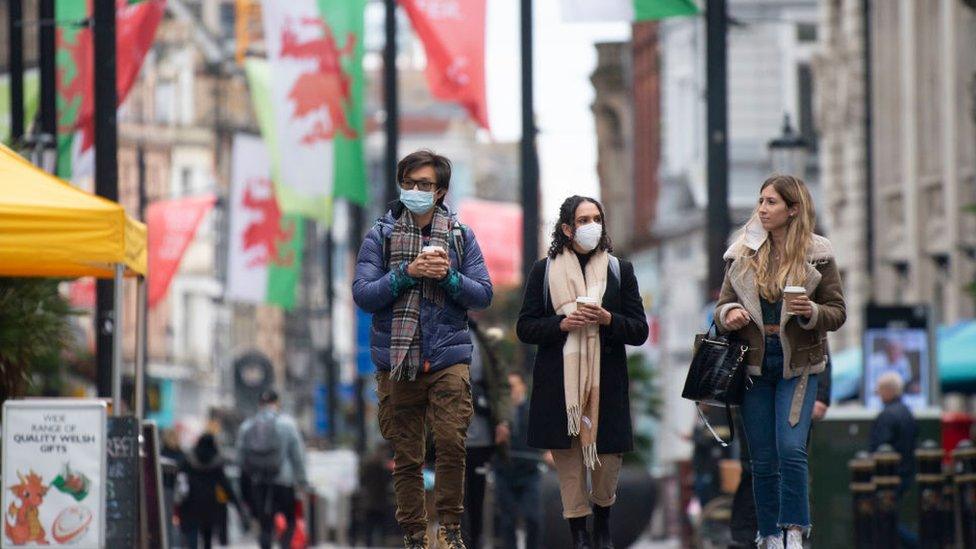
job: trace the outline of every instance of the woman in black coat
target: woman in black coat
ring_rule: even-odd
[[[575,548],[591,548],[585,517],[594,513],[594,543],[601,549],[612,547],[609,530],[609,511],[615,500],[617,479],[623,453],[631,451],[633,446],[625,345],[642,345],[647,338],[648,327],[632,263],[609,256],[612,247],[605,228],[603,206],[592,198],[572,196],[563,203],[547,257],[535,263],[530,273],[517,326],[518,337],[524,343],[537,345],[529,413],[528,442],[532,447],[551,450],[559,476],[564,516],[569,521]],[[564,374],[564,351],[571,333],[587,333],[598,333],[599,384],[590,394],[599,395],[597,408],[588,414],[584,401],[582,418],[577,418],[575,429],[567,398],[573,385]],[[595,278],[603,278],[601,263],[606,261],[605,290],[593,306],[572,304],[573,296],[553,296],[550,286],[560,293],[558,281],[552,287],[549,277],[583,278],[588,297]],[[585,430],[591,427],[588,415],[599,419],[595,435],[595,455],[587,459]],[[567,258],[579,260],[580,269],[565,267]],[[593,491],[587,492],[586,471],[590,469]],[[586,269],[592,260],[597,266]]]
[[[185,498],[180,504],[181,524],[187,544],[190,549],[196,549],[198,545],[198,537],[203,537],[203,549],[210,549],[212,545],[212,538],[221,513],[221,508],[224,504],[219,501],[217,496],[218,488],[224,492],[240,514],[242,521],[246,526],[248,520],[243,513],[234,490],[224,472],[225,461],[220,457],[214,436],[210,434],[204,434],[199,439],[193,451],[189,452],[181,465],[181,472],[187,476],[188,491]]]

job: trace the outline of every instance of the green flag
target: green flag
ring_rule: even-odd
[[[342,69],[352,83],[348,101],[344,103],[346,116],[349,126],[356,132],[353,138],[338,133],[335,138],[335,174],[333,195],[364,206],[368,200],[363,147],[364,125],[363,103],[365,82],[362,64],[364,48],[364,13],[366,0],[317,0],[323,18],[336,36],[353,36],[355,41],[352,55],[342,60]]]
[[[35,68],[24,72],[23,86],[24,108],[24,125],[25,129],[29,127],[37,112],[39,104],[39,75]],[[9,74],[0,75],[0,141],[7,143],[9,139],[11,127],[10,100],[10,81]]]

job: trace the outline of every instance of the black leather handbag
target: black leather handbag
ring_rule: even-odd
[[[706,333],[696,335],[693,357],[682,393],[682,397],[694,401],[700,418],[716,440],[724,446],[728,445],[715,431],[701,410],[701,404],[725,407],[730,431],[730,443],[734,438],[734,426],[730,407],[742,404],[745,391],[751,382],[747,374],[747,367],[744,363],[745,356],[749,348],[745,341],[726,335],[719,335],[714,320]]]

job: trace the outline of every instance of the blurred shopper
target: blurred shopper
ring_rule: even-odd
[[[191,549],[197,549],[200,537],[203,541],[202,548],[208,549],[212,548],[212,539],[219,521],[221,504],[218,499],[218,493],[222,492],[230,503],[234,505],[240,515],[242,522],[246,524],[247,518],[233,489],[224,472],[225,461],[220,457],[214,436],[208,433],[201,436],[193,450],[186,455],[181,470],[187,477],[188,491],[180,506],[182,529],[187,546]]]
[[[465,500],[465,511],[462,522],[465,544],[474,548],[480,547],[484,520],[484,507],[486,478],[491,457],[496,453],[507,454],[511,427],[511,414],[510,387],[507,377],[507,369],[498,359],[496,345],[503,335],[499,328],[482,329],[474,319],[468,319],[468,326],[473,336],[474,350],[470,367],[473,413],[466,437]]]
[[[274,533],[274,516],[280,512],[286,520],[286,529],[280,538],[281,548],[290,549],[296,526],[296,501],[300,491],[306,490],[305,450],[301,435],[293,418],[280,411],[278,393],[269,389],[260,396],[260,407],[255,416],[245,421],[241,427],[237,441],[241,476],[242,490],[251,512],[259,520],[260,528],[259,542],[262,549],[271,549]]]
[[[524,524],[526,547],[531,548],[541,547],[542,531],[542,506],[540,486],[542,461],[541,452],[527,444],[529,409],[527,385],[521,372],[511,372],[508,376],[511,392],[511,402],[514,408],[512,422],[510,450],[507,455],[495,456],[495,501],[496,547],[507,549],[518,549],[516,531],[520,521]]]
[[[758,526],[753,489],[753,484],[749,450],[745,438],[740,437],[739,442],[741,471],[742,471],[738,487],[733,497],[732,515],[730,521],[730,526],[732,542],[728,548],[739,548],[754,547]],[[828,351],[825,371],[819,375],[817,394],[812,414],[812,422],[818,422],[824,418],[831,403],[831,357]],[[737,410],[733,416],[740,433],[743,429],[741,414]],[[808,433],[807,447],[809,448],[810,438]],[[812,425],[809,433],[813,431]]]
[[[164,493],[164,503],[166,511],[169,545],[175,548],[182,547],[182,540],[177,525],[175,499],[178,472],[182,466],[185,459],[185,454],[180,446],[179,435],[175,429],[167,429],[162,431],[162,440],[163,444],[159,454],[166,461],[162,476]]]
[[[590,548],[591,542],[586,523],[588,515],[594,514],[594,542],[599,549],[612,547],[609,522],[610,510],[616,499],[617,482],[623,453],[633,450],[633,441],[625,345],[641,345],[648,337],[648,327],[632,263],[611,256],[612,246],[606,231],[603,207],[596,199],[574,195],[562,203],[547,258],[535,262],[530,273],[517,326],[519,340],[537,346],[529,415],[528,444],[538,449],[551,449],[559,479],[564,518],[568,519],[575,548]]]
[[[451,165],[448,159],[425,149],[406,156],[399,163],[396,174],[401,196],[369,231],[359,251],[352,292],[357,306],[372,314],[371,355],[377,370],[378,419],[382,436],[392,444],[395,454],[394,484],[397,506],[396,518],[404,533],[404,546],[410,548],[427,548],[427,517],[424,506],[423,475],[425,428],[430,425],[437,453],[435,495],[440,524],[438,532],[439,548],[464,548],[460,524],[464,509],[465,437],[473,413],[469,371],[473,351],[466,319],[467,311],[486,308],[492,300],[492,287],[480,248],[471,229],[463,225],[443,204],[450,185]]]
[[[900,372],[890,371],[881,375],[877,380],[876,391],[883,404],[884,408],[873,423],[870,436],[870,451],[875,452],[884,444],[890,445],[901,457],[899,472],[901,483],[898,493],[899,500],[909,491],[915,475],[915,453],[918,428],[911,410],[902,401],[905,384],[905,380]],[[899,535],[902,547],[909,548],[918,546],[917,536],[904,525],[899,525]]]
[[[808,462],[806,448],[820,374],[826,368],[825,332],[838,329],[846,320],[846,308],[832,248],[827,239],[813,233],[815,214],[809,191],[800,178],[778,174],[764,181],[755,213],[724,256],[730,260],[715,313],[716,322],[722,332],[732,332],[749,343],[746,361],[750,378],[741,411],[751,457],[753,485],[761,547],[783,547],[784,529],[788,549],[799,549],[811,526],[808,493]]]

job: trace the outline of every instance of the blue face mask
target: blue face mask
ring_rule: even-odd
[[[422,191],[413,189],[409,190],[400,189],[400,201],[413,213],[419,215],[427,213],[434,207],[435,201],[434,197],[435,193],[432,191]]]

